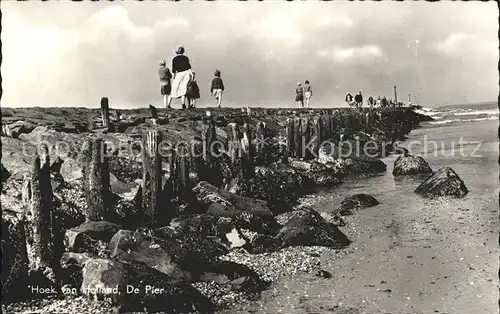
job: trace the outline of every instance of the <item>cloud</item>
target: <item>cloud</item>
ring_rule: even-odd
[[[496,5],[486,4],[435,3],[431,12],[426,3],[407,2],[396,6],[390,3],[278,2],[163,2],[83,3],[76,5],[49,1],[42,4],[3,2],[3,58],[2,69],[4,93],[1,104],[16,105],[63,105],[98,106],[100,97],[107,96],[115,107],[140,106],[162,102],[158,90],[157,65],[159,59],[165,59],[169,64],[177,45],[182,44],[196,71],[202,94],[199,104],[208,104],[212,101],[207,92],[215,68],[221,68],[226,87],[225,100],[232,105],[264,104],[269,105],[293,105],[294,87],[297,81],[310,80],[315,88],[315,102],[331,105],[341,104],[346,91],[359,90],[374,95],[392,94],[392,86],[398,83],[398,91],[411,93],[414,98],[427,103],[454,102],[457,90],[466,90],[470,99],[495,98],[498,91],[496,64],[498,60],[497,17]],[[51,15],[43,14],[48,10],[58,13]]]
[[[455,53],[460,49],[464,47],[464,45],[467,45],[467,42],[474,39],[472,35],[464,33],[454,33],[452,34],[451,34],[445,39],[435,44],[435,48],[439,51],[446,53],[454,54]]]
[[[342,62],[370,62],[378,58],[383,56],[383,52],[381,48],[376,45],[364,45],[364,46],[344,48],[340,47],[336,47],[330,50],[326,49],[322,49],[317,52],[318,56],[322,57],[331,58],[335,61]]]

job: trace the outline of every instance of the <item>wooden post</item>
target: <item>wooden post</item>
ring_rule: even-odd
[[[235,123],[229,123],[226,128],[227,138],[227,149],[229,157],[231,161],[231,166],[232,172],[238,176],[242,177],[242,159],[241,161],[242,153],[241,134],[237,124]]]
[[[176,183],[175,188],[176,194],[180,203],[184,203],[188,201],[189,195],[189,158],[189,148],[185,145],[178,145],[175,150],[174,155],[175,172],[174,173]]]
[[[271,144],[271,140],[268,128],[263,121],[257,124],[256,133],[256,137],[257,141],[256,146],[256,155],[260,165],[265,165],[270,163]]]
[[[397,88],[398,87],[394,86],[394,91],[395,101],[396,105],[398,103],[397,98]]]
[[[143,134],[143,163],[142,202],[142,209],[152,224],[156,223],[156,219],[158,218],[159,210],[161,203],[160,199],[162,191],[162,162],[159,150],[159,146],[161,142],[161,134],[156,130],[151,130]]]
[[[300,158],[306,159],[308,160],[312,158],[312,156],[311,152],[308,147],[308,143],[309,143],[311,138],[310,129],[310,119],[307,117],[303,117],[301,123],[301,135],[302,133],[301,141],[301,145]]]
[[[253,138],[251,130],[251,127],[249,123],[245,123],[243,126],[241,143],[242,145],[242,170],[243,178],[250,178],[254,177],[255,173],[254,156],[254,151],[255,151],[253,142]]]
[[[291,156],[293,156],[293,152],[295,148],[294,135],[294,119],[292,118],[287,118],[286,123],[286,155]]]
[[[109,167],[108,160],[106,156],[106,143],[101,139],[99,138],[89,143],[88,148],[86,162],[84,166],[84,180],[88,181],[84,185],[85,193],[87,204],[86,217],[86,221],[99,221],[104,219],[109,208],[110,196],[110,188]]]
[[[295,117],[294,120],[294,128],[293,126],[294,134],[294,141],[293,157],[297,158],[301,157],[302,145],[302,133],[301,120],[299,117]]]
[[[103,126],[105,129],[109,129],[110,125],[109,120],[109,102],[107,97],[102,97],[101,100],[101,106],[102,122]]]
[[[200,176],[201,180],[206,181],[216,186],[221,186],[223,183],[219,158],[221,152],[219,146],[215,144],[216,140],[216,131],[213,119],[207,119],[206,122],[205,127],[202,131],[203,151],[203,155],[204,163],[202,168],[200,172]]]
[[[31,170],[31,177],[27,185],[26,199],[27,203],[27,212],[26,210],[27,223],[26,227],[29,268],[34,271],[42,271],[51,281],[55,280],[55,276],[52,270],[51,265],[53,259],[52,254],[52,236],[51,232],[52,220],[51,214],[52,208],[52,190],[50,182],[50,164],[47,163],[48,159],[48,154],[41,159],[44,159],[43,164],[39,155],[34,158]]]

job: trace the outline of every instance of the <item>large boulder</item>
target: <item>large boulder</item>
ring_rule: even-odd
[[[325,246],[335,248],[342,248],[350,244],[350,240],[335,225],[327,223],[317,212],[311,209],[293,211],[293,213],[284,226],[280,231],[277,236],[282,242],[282,246]]]
[[[71,252],[80,253],[89,252],[97,255],[103,252],[103,247],[107,247],[107,245],[111,239],[121,228],[119,225],[106,221],[89,221],[91,222],[86,222],[78,226],[67,230],[65,234],[65,242],[66,250]]]
[[[10,172],[6,169],[4,168],[3,164],[0,164],[1,179],[2,183],[6,182],[9,177],[11,176]]]
[[[387,167],[384,162],[379,159],[379,158],[361,155],[357,156],[353,155],[343,159],[346,174],[359,175],[366,175],[380,173],[386,171]]]
[[[18,138],[20,134],[30,133],[35,127],[35,125],[31,123],[24,121],[17,121],[15,122],[4,126],[4,134],[8,137],[14,138]]]
[[[352,215],[352,211],[357,210],[363,208],[372,207],[377,205],[380,203],[374,197],[366,194],[356,194],[346,198],[342,201],[340,205],[335,211],[341,215]]]
[[[313,188],[318,187],[329,187],[333,186],[342,182],[341,177],[342,179],[343,174],[333,167],[330,167],[322,163],[315,161],[310,162],[306,161],[293,160],[288,164],[293,168],[299,172],[305,179],[305,187]]]
[[[147,233],[139,230],[134,232],[127,230],[121,230],[115,234],[110,243],[111,256],[123,260],[134,260],[143,262],[151,267],[180,281],[180,282],[192,280],[198,273],[201,266],[212,262],[220,256],[229,253],[224,247],[209,239],[204,239],[195,235],[189,235],[183,234],[182,237],[169,227],[165,227],[154,230],[151,230]]]
[[[17,139],[1,136],[2,150],[2,156],[1,161],[4,168],[12,175],[19,173],[20,174],[26,174],[30,173],[31,169],[30,163],[32,159],[36,154],[36,147],[28,143],[23,142]]]
[[[394,176],[407,175],[412,175],[421,174],[432,173],[432,170],[428,163],[420,156],[415,156],[407,154],[403,156],[399,156],[396,160],[394,164],[393,174]]]
[[[119,312],[165,312],[170,313],[209,312],[213,311],[213,304],[197,290],[188,284],[178,282],[164,273],[153,269],[142,263],[130,261],[102,259],[93,259],[86,262],[82,274],[83,278],[81,288],[82,294],[92,297],[98,296],[98,298],[109,297],[118,308]]]
[[[61,269],[60,276],[63,286],[74,288],[78,288],[81,287],[82,281],[82,270],[86,262],[94,258],[98,257],[88,253],[82,253],[66,252],[61,255],[60,263]]]
[[[218,188],[204,181],[197,184],[193,189],[196,196],[197,201],[203,212],[209,215],[219,217],[227,217],[232,219],[235,224],[239,227],[261,232],[268,232],[272,227],[274,222],[273,218],[273,214],[267,205],[266,201],[238,195]]]
[[[450,167],[443,167],[434,172],[430,177],[419,186],[415,190],[416,193],[426,197],[431,198],[442,196],[449,196],[457,198],[462,198],[469,192],[463,181],[461,179]]]
[[[266,167],[256,167],[255,172],[255,177],[250,179],[241,179],[234,182],[229,191],[237,194],[264,200],[266,200],[268,206],[274,214],[278,214],[292,210],[292,206],[296,205],[298,199],[304,192],[304,178],[299,172],[288,165],[283,163],[274,163]]]

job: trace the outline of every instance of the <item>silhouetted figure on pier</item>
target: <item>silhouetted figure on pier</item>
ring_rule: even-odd
[[[363,97],[361,91],[360,91],[356,94],[355,98],[356,106],[357,108],[361,108],[363,103]]]
[[[351,107],[353,107],[354,104],[353,97],[350,93],[347,93],[345,97],[345,100],[347,104]]]
[[[166,62],[164,60],[160,60],[159,65],[159,70],[158,70],[160,82],[160,92],[162,96],[164,105],[166,108],[168,104],[168,99],[171,92],[171,83],[172,75],[170,71],[166,66]]]
[[[199,87],[196,80],[195,73],[196,72],[192,71],[193,77],[192,75],[192,79],[189,83],[187,89],[187,97],[190,101],[189,106],[189,108],[195,108],[196,106],[196,99],[200,99],[200,92]]]
[[[192,72],[192,68],[188,57],[184,55],[185,49],[181,46],[179,46],[175,53],[176,55],[172,60],[172,68],[173,78],[172,89],[171,94],[168,101],[168,107],[170,108],[172,99],[175,98],[176,99],[180,98],[182,103],[182,109],[186,109],[186,99],[187,87],[193,76]]]
[[[312,96],[312,88],[309,81],[307,79],[305,82],[304,88],[305,106],[307,108],[311,107],[310,106],[310,100]]]
[[[373,97],[371,95],[368,99],[368,104],[371,111],[373,109],[375,105],[375,101]]]
[[[295,101],[299,107],[299,108],[303,108],[304,106],[304,90],[300,82],[298,82],[297,85],[295,92],[296,92]]]
[[[222,97],[223,92],[225,88],[223,82],[221,78],[221,72],[217,69],[214,73],[214,77],[211,83],[211,87],[210,91],[214,99],[217,99],[217,105],[219,109],[221,107]]]

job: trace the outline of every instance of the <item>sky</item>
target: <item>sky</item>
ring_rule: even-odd
[[[98,107],[101,97],[109,97],[111,107],[122,108],[162,104],[157,70],[159,59],[165,59],[169,67],[177,45],[183,45],[195,71],[202,96],[198,101],[199,105],[215,104],[209,95],[209,87],[215,69],[220,69],[225,86],[224,103],[229,106],[293,107],[296,83],[310,80],[313,90],[312,107],[337,107],[345,105],[343,101],[345,94],[361,91],[366,99],[370,96],[394,96],[393,86],[397,85],[398,99],[407,101],[410,93],[413,102],[428,106],[497,100],[499,84],[498,70],[498,10],[495,2],[357,2],[281,1],[247,2],[218,1],[142,2],[2,2],[2,48],[3,106],[75,106]]]

